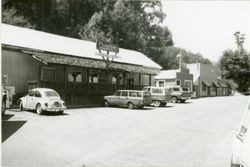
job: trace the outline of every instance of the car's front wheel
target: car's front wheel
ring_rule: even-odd
[[[37,114],[42,115],[43,114],[43,110],[41,104],[37,104],[36,108],[36,112]]]
[[[131,102],[130,101],[127,105],[129,109],[133,109],[135,107],[133,103]]]
[[[156,100],[154,101],[153,102],[153,106],[157,107],[161,106],[161,102],[157,100]]]
[[[173,103],[177,103],[178,100],[177,97],[176,98],[175,96],[171,98],[171,100]]]
[[[106,99],[104,102],[104,106],[107,107],[111,106],[110,105],[108,101]]]

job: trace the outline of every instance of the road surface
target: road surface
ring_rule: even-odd
[[[3,131],[2,138],[2,166],[46,167],[50,166],[73,167],[121,166],[145,167],[149,166],[160,167],[228,167],[230,163],[233,135],[238,131],[243,113],[247,100],[248,96],[235,96],[233,97],[220,97],[193,99],[187,103],[167,104],[167,107],[162,107],[158,108],[148,107],[138,110],[129,110],[125,108],[90,108],[72,109],[66,110],[64,115],[49,114],[41,116],[29,111],[8,110],[3,118],[2,125]]]

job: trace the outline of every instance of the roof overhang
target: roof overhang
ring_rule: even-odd
[[[83,67],[92,68],[106,69],[106,65],[104,61],[101,60],[89,59],[77,57],[62,55],[55,54],[49,53],[30,52],[28,53],[32,55],[32,57],[45,64],[51,63],[54,64],[59,64],[66,65]],[[158,69],[150,68],[146,68],[146,67],[129,64],[120,63],[114,62],[112,62],[110,66],[110,69],[114,69],[124,71],[136,73],[140,73],[149,74],[155,75],[159,73],[160,70]]]

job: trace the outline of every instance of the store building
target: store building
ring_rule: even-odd
[[[11,90],[11,98],[14,105],[17,102],[18,98],[26,94],[28,90],[37,87],[44,87],[51,88],[57,91],[66,102],[66,105],[70,107],[91,106],[97,106],[103,104],[103,96],[111,94],[118,89],[140,89],[144,86],[154,85],[154,77],[160,72],[161,67],[143,54],[136,51],[119,48],[119,52],[115,56],[108,69],[105,61],[96,48],[96,43],[47,33],[38,31],[5,24],[2,24],[2,75],[7,77],[6,89]]]
[[[218,78],[218,73],[216,69],[216,68],[211,65],[198,63],[193,63],[195,64],[187,64],[187,68],[189,69],[191,74],[193,74],[193,81],[194,87],[193,85],[194,96],[197,97],[202,97],[219,96],[223,96],[228,95],[228,89],[230,89],[226,86],[224,81],[219,81]]]

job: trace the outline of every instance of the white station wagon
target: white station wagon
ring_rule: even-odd
[[[55,112],[59,114],[62,114],[66,108],[65,103],[60,97],[58,93],[55,91],[51,89],[45,88],[37,88],[30,90],[28,94],[25,96],[21,98],[20,97],[19,106],[20,110],[28,109],[31,110],[36,110],[36,113],[40,115],[44,113],[44,111],[53,112]]]
[[[104,104],[106,107],[114,105],[113,106],[129,107],[127,108],[131,109],[136,108],[141,108],[141,109],[145,106],[150,105],[152,102],[151,96],[149,92],[145,91],[137,90],[118,90],[113,94],[115,95],[105,96],[104,99]]]

